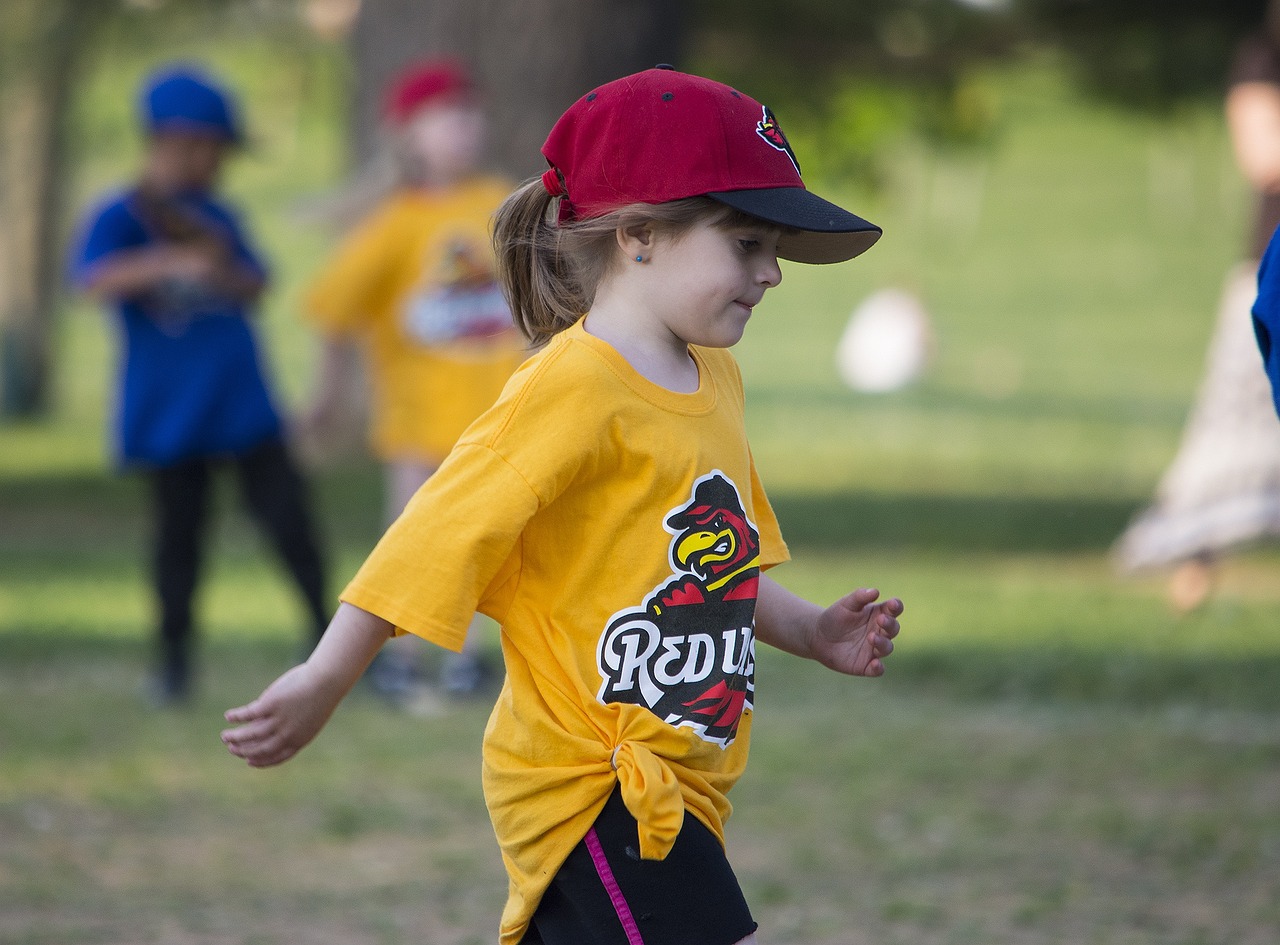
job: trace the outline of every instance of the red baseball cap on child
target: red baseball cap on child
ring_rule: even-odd
[[[413,64],[407,67],[396,76],[388,87],[384,104],[385,115],[392,124],[399,125],[408,120],[416,110],[427,104],[439,101],[465,101],[474,97],[475,89],[469,74],[459,61],[452,59],[436,59]]]
[[[721,83],[661,66],[604,84],[577,101],[557,121],[541,150],[551,167],[542,177],[548,193],[561,197],[560,220],[593,218],[632,203],[658,203],[704,195],[768,222],[790,228],[779,241],[778,256],[805,263],[833,263],[853,258],[874,245],[882,229],[808,191],[801,179],[799,164],[773,113],[757,101]]]

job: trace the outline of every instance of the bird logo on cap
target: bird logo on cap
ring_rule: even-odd
[[[801,173],[799,163],[791,146],[774,115],[767,106],[762,106],[762,117],[756,126],[756,133],[773,148],[786,154],[795,168],[797,174]]]

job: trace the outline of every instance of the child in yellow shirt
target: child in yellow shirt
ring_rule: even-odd
[[[824,608],[793,595],[763,573],[789,556],[746,443],[741,375],[729,351],[767,290],[781,280],[778,258],[823,264],[858,256],[879,238],[879,228],[805,190],[790,146],[770,110],[732,88],[667,67],[612,81],[578,100],[558,121],[542,150],[551,168],[509,197],[495,221],[499,268],[517,322],[540,351],[528,360],[392,526],[343,594],[343,603],[312,658],[268,687],[256,701],[228,712],[224,743],[253,766],[282,763],[311,741],[387,637],[408,632],[456,649],[476,608],[500,622],[507,677],[484,735],[485,796],[511,883],[498,938],[503,945],[753,945],[756,925],[723,851],[729,791],[745,767],[752,725],[757,639],[850,675],[879,676],[898,632],[902,603],[862,588]]]
[[[372,388],[370,447],[386,469],[386,521],[396,518],[416,489],[433,473],[470,423],[491,405],[526,352],[495,277],[488,227],[493,213],[510,190],[509,182],[477,173],[485,132],[485,118],[469,75],[453,60],[436,60],[408,67],[390,86],[385,109],[405,181],[350,234],[308,290],[305,306],[308,317],[325,338],[318,392],[309,424],[321,428],[335,412],[343,350],[353,343],[362,347]],[[389,648],[370,675],[375,686],[388,695],[404,697],[412,692],[416,671],[415,648]],[[445,661],[445,688],[466,693],[479,682],[479,665],[474,642],[465,655]]]

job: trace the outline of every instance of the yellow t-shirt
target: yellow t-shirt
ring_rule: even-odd
[[[584,837],[618,781],[627,807],[639,822],[642,857],[663,858],[680,828],[686,807],[720,837],[731,807],[726,796],[746,763],[752,717],[755,603],[760,570],[787,559],[787,549],[756,473],[745,435],[743,393],[737,364],[726,350],[692,348],[701,380],[697,392],[677,395],[642,378],[610,345],[586,333],[579,321],[517,370],[494,407],[477,421],[385,535],[343,594],[344,600],[440,645],[460,649],[473,611],[480,610],[500,623],[507,676],[485,733],[483,759],[485,795],[511,883],[500,931],[503,945],[518,943],[548,883],[572,848]]]
[[[470,423],[494,402],[509,375],[527,354],[494,277],[489,230],[490,217],[511,188],[502,180],[478,178],[446,190],[404,190],[393,195],[350,234],[307,292],[305,307],[311,321],[325,334],[356,337],[367,349],[372,390],[371,446],[382,460],[409,458],[439,462]]]

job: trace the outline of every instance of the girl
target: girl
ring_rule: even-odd
[[[723,851],[728,792],[745,766],[752,720],[755,638],[845,673],[878,677],[899,628],[902,602],[860,589],[824,609],[791,594],[761,572],[788,557],[745,439],[741,379],[727,348],[738,342],[753,308],[781,277],[777,258],[824,263],[853,257],[875,243],[879,229],[804,190],[790,147],[768,108],[719,83],[660,67],[610,83],[581,98],[560,119],[542,149],[551,169],[507,198],[494,227],[500,273],[518,324],[543,349],[517,371],[496,405],[480,418],[388,532],[345,592],[338,614],[310,660],[276,680],[256,701],[227,713],[226,746],[255,767],[285,762],[313,738],[386,638],[406,631],[456,649],[476,608],[500,622],[507,676],[484,741],[484,788],[511,885],[499,932],[502,945],[728,945],[755,942],[754,923]]]
[[[508,378],[527,354],[496,280],[488,230],[493,213],[511,189],[511,183],[481,172],[487,123],[478,91],[461,63],[441,58],[408,66],[388,87],[385,119],[399,170],[398,184],[343,242],[310,286],[304,304],[308,318],[324,337],[317,393],[306,424],[316,434],[332,428],[339,414],[345,387],[341,382],[352,345],[363,349],[372,389],[370,448],[386,469],[386,523],[395,519],[415,492],[434,471],[466,428],[496,400]],[[381,652],[368,677],[375,690],[394,702],[411,704],[422,694],[418,668],[421,646],[407,638]],[[464,652],[445,658],[441,681],[446,692],[459,696],[478,692],[485,678],[477,619]]]

